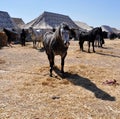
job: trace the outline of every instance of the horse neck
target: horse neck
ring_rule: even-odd
[[[60,30],[60,26],[54,33],[55,39],[58,41],[62,41],[63,43]]]
[[[10,35],[10,32],[6,29],[4,29],[4,32],[7,34],[5,35]]]
[[[32,36],[36,36],[36,33],[34,29],[32,29]]]

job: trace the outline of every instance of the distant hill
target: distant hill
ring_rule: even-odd
[[[92,27],[87,24],[83,22],[78,21],[74,21],[76,25],[78,25],[81,29],[88,30],[86,31],[92,30]]]
[[[120,30],[116,29],[117,28],[112,28],[115,34],[116,33],[120,33]]]
[[[48,12],[44,11],[41,15],[36,18],[25,25],[25,28],[34,27],[32,28],[39,29],[51,29],[56,28],[63,22],[69,23],[67,24],[70,25],[71,28],[79,29],[79,27],[74,23],[70,17],[65,15],[56,13]]]
[[[120,33],[120,30],[116,29],[118,28],[113,28],[107,25],[102,25],[101,27],[103,32],[104,31],[114,33]],[[93,27],[92,27],[87,24],[83,22],[78,21],[74,21],[76,24],[77,25],[82,29],[87,30],[88,31],[93,29]]]
[[[113,28],[111,27],[106,25],[102,25],[101,27],[103,32],[104,31],[114,33],[120,33],[120,30],[116,29],[117,28]]]

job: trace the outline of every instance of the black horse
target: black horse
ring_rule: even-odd
[[[101,27],[95,27],[97,28],[93,28],[91,31],[85,32],[81,32],[79,35],[79,40],[80,50],[84,51],[83,50],[83,47],[84,41],[88,41],[88,52],[90,52],[90,43],[92,43],[93,51],[94,53],[95,51],[94,47],[94,43],[95,41],[97,36],[99,35],[100,37],[100,43],[102,39],[103,40],[102,30]]]
[[[69,46],[69,42],[70,38],[69,39],[70,30],[69,26],[65,23],[61,23],[59,27],[54,31],[56,32],[47,32],[44,34],[43,41],[43,45],[45,49],[46,53],[47,54],[50,65],[50,76],[52,76],[52,72],[54,64],[54,59],[55,55],[60,55],[61,57],[61,73],[64,74],[64,60],[67,54],[67,51]]]
[[[11,42],[19,39],[19,35],[16,31],[5,28],[3,28],[3,30],[6,34],[8,38],[7,43],[8,41],[8,45],[12,47],[11,44]]]
[[[103,45],[104,43],[105,45],[104,37],[103,36],[103,32],[101,36],[99,35],[96,36],[95,43],[96,48],[97,47],[101,47],[102,49]]]

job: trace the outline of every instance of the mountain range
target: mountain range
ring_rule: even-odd
[[[114,28],[110,26],[106,25],[103,25],[99,27],[103,28],[102,29],[102,31],[110,32],[115,33],[120,33],[120,30],[116,29],[118,28]],[[93,27],[88,25],[88,24],[85,23],[80,21],[74,21],[79,27],[83,29],[88,31],[92,29]]]

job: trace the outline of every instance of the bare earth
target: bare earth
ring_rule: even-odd
[[[78,44],[78,41],[72,41],[68,50],[68,54],[65,60],[65,76],[66,77],[62,78],[59,70],[60,68],[60,57],[58,56],[55,57],[55,63],[57,67],[53,73],[53,77],[49,77],[49,64],[47,56],[43,50],[37,50],[32,48],[32,43],[27,43],[27,46],[23,47],[15,44],[13,48],[5,47],[2,49],[0,49],[0,119],[119,119],[120,117],[120,39],[110,40],[106,39],[106,43],[103,48],[95,48],[97,53],[90,53],[84,52],[80,52]],[[113,81],[115,78],[116,84],[106,84],[106,80]],[[85,49],[87,52],[87,47],[85,44]]]

